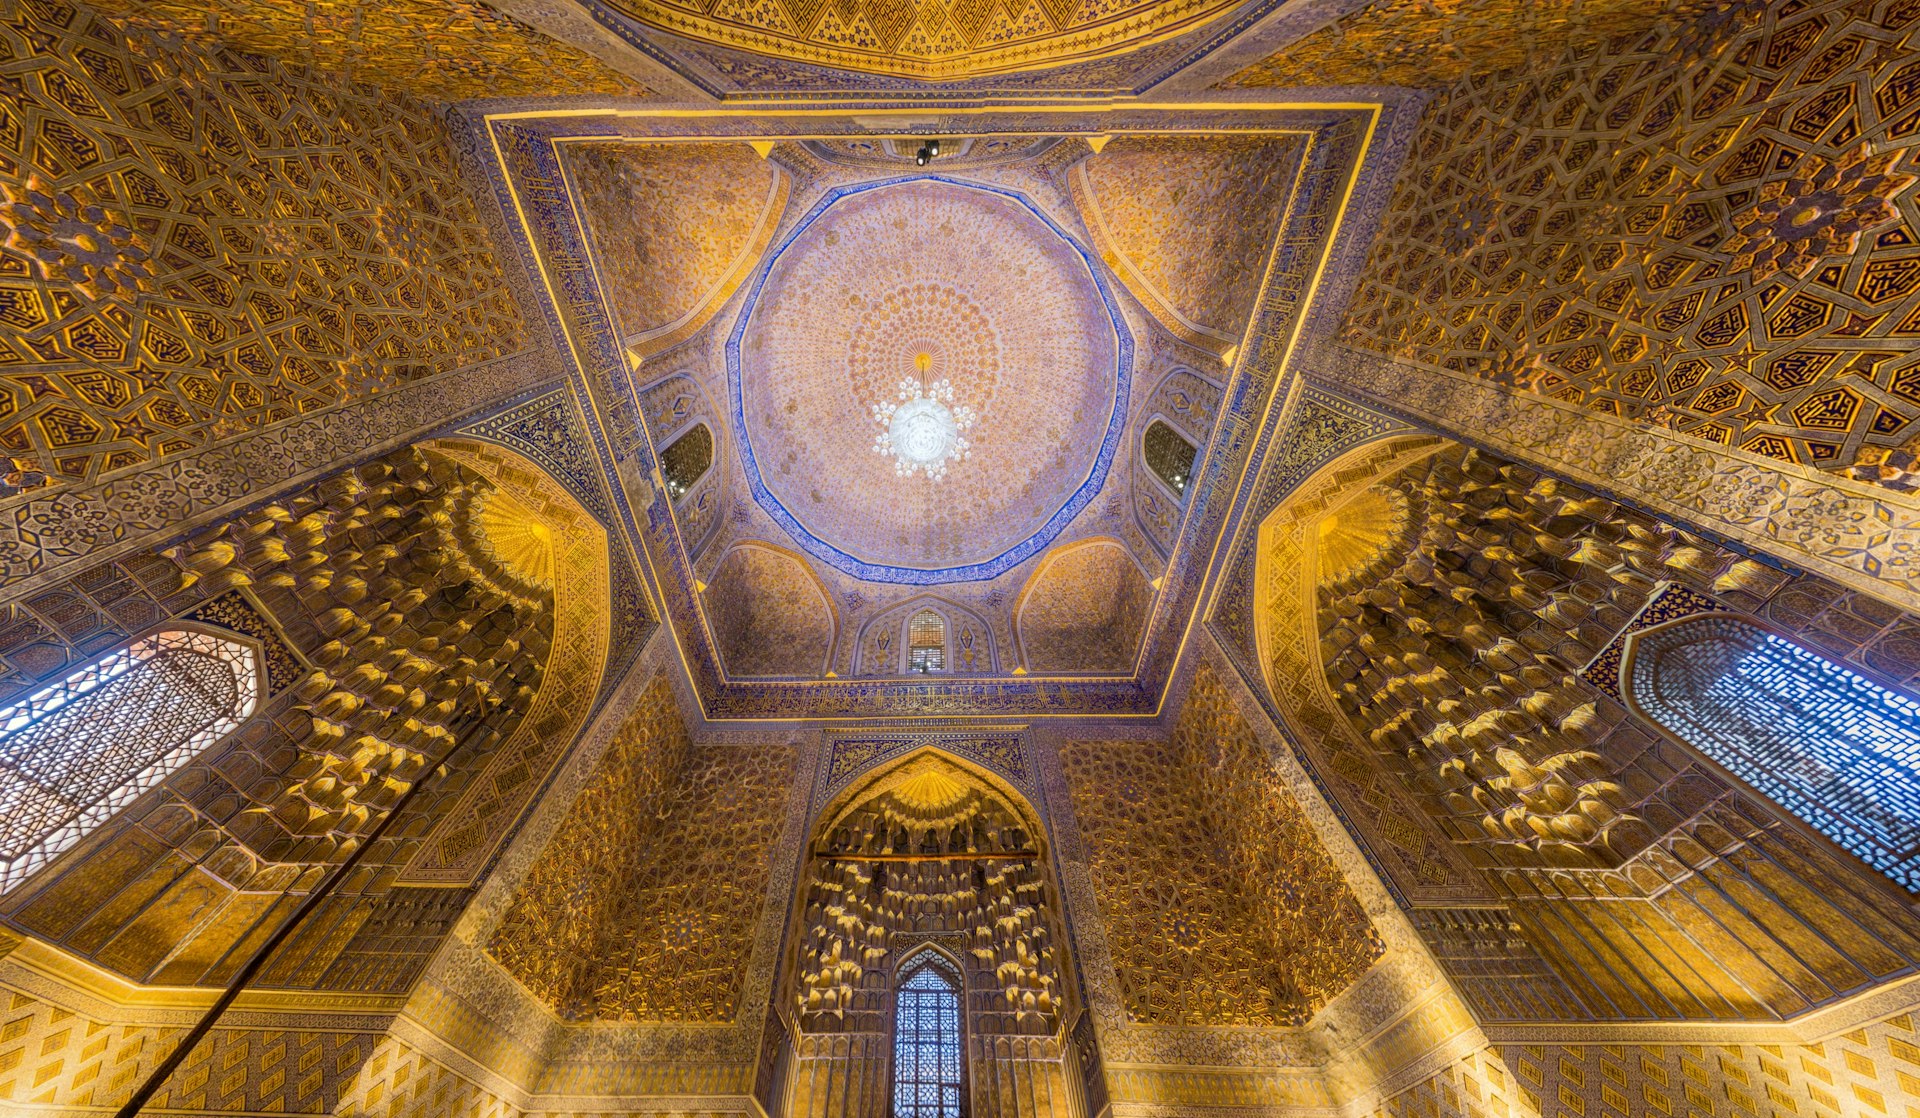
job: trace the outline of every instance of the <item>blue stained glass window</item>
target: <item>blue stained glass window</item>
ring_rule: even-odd
[[[1638,637],[1627,683],[1642,710],[1704,755],[1909,890],[1920,893],[1920,704],[1758,627],[1729,616],[1707,615]]]
[[[953,981],[929,962],[913,970],[897,989],[894,1053],[894,1118],[960,1118],[962,1111],[962,1078],[963,1058],[960,995]]]

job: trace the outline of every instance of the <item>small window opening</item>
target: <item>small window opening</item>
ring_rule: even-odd
[[[1197,454],[1197,448],[1164,422],[1156,420],[1148,428],[1143,439],[1146,461],[1152,471],[1175,492],[1184,496],[1191,479],[1191,474]]]
[[[713,453],[713,438],[710,430],[704,423],[686,432],[666,448],[661,454],[661,469],[670,497],[676,500],[688,492],[710,467]]]
[[[909,623],[908,668],[910,672],[927,673],[944,672],[946,668],[945,655],[945,627],[943,618],[930,609],[914,615]]]

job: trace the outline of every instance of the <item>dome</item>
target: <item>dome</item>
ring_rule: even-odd
[[[990,578],[1044,548],[1101,487],[1123,424],[1134,344],[1107,289],[1081,246],[1023,196],[1002,188],[931,178],[871,183],[832,192],[780,244],[746,300],[727,347],[728,371],[754,497],[812,555],[864,580],[927,583]]]

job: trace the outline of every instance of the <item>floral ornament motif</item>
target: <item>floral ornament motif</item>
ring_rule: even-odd
[[[976,415],[970,407],[953,404],[955,390],[944,377],[925,385],[910,377],[899,382],[896,400],[875,403],[871,414],[881,429],[874,439],[875,453],[893,458],[897,475],[905,478],[923,471],[930,481],[944,478],[950,463],[970,458],[971,444],[962,434],[974,424]]]
[[[1762,185],[1754,207],[1740,222],[1732,246],[1735,272],[1750,270],[1756,284],[1782,270],[1801,277],[1824,257],[1850,254],[1856,250],[1862,232],[1898,216],[1891,199],[1914,183],[1913,176],[1892,173],[1900,153],[1875,156],[1870,145],[1865,144],[1833,160],[1811,154],[1804,156],[1791,176]]]
[[[141,282],[152,276],[145,238],[131,227],[130,219],[108,207],[86,185],[60,191],[37,175],[30,178],[24,188],[0,183],[6,199],[0,206],[0,222],[7,234],[5,244],[36,259],[48,280],[70,283],[92,299],[115,297],[132,300]]]

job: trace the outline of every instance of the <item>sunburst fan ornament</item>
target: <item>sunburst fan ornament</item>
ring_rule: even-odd
[[[893,796],[909,809],[929,815],[948,810],[965,798],[969,791],[967,786],[936,767],[927,766],[914,773],[889,790]]]
[[[474,515],[476,534],[481,543],[509,574],[527,583],[544,588],[553,586],[555,561],[555,542],[552,529],[518,501],[498,490],[493,490],[482,496]]]

